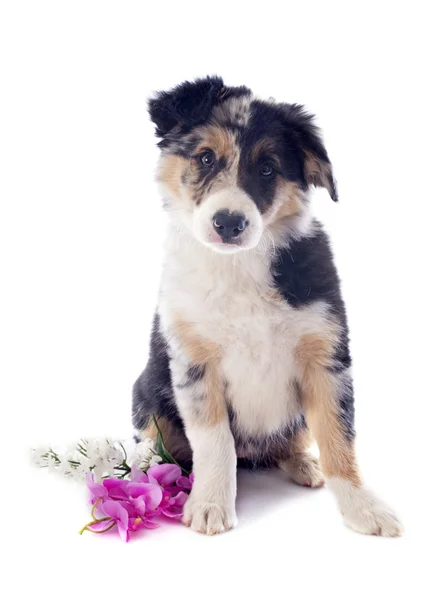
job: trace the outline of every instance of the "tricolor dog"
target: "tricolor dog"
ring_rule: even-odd
[[[258,100],[247,87],[226,87],[221,78],[211,77],[181,84],[171,91],[159,93],[149,101],[149,111],[156,128],[161,154],[157,174],[169,223],[160,289],[147,366],[133,388],[133,419],[138,436],[154,436],[153,414],[157,418],[169,451],[181,462],[193,461],[194,485],[184,511],[184,524],[210,535],[235,527],[236,470],[239,458],[254,464],[278,466],[297,484],[319,488],[325,480],[337,498],[345,523],[358,532],[386,536],[400,536],[402,528],[393,511],[365,487],[357,466],[354,448],[354,401],[346,314],[327,234],[309,212],[311,186],[324,187],[335,202],[338,198],[330,160],[312,116],[301,105]],[[320,450],[320,463],[307,451],[314,437]]]

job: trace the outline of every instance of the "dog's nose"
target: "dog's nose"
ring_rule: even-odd
[[[243,232],[247,225],[247,221],[243,214],[237,213],[231,213],[228,211],[218,211],[213,218],[213,226],[215,231],[219,234],[223,241],[229,243]]]

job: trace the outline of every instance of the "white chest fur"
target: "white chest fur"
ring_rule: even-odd
[[[223,376],[227,384],[227,398],[237,419],[238,429],[247,435],[269,435],[285,426],[299,414],[300,409],[295,392],[296,365],[292,354],[302,335],[319,331],[325,319],[326,307],[320,302],[301,309],[294,309],[278,296],[273,287],[270,268],[272,252],[255,250],[229,255],[218,254],[189,238],[169,236],[162,280],[159,307],[163,329],[170,328],[175,314],[194,325],[196,333],[206,340],[220,344]]]

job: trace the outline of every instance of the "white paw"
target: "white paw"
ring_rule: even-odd
[[[355,531],[364,534],[388,537],[396,537],[401,536],[403,532],[403,528],[399,520],[396,516],[393,510],[380,500],[369,490],[363,487],[358,488],[347,482],[338,479],[335,481],[330,480],[330,485],[336,493],[343,516],[346,525]]]
[[[190,497],[186,503],[184,509],[183,521],[186,526],[190,527],[196,531],[210,535],[224,532],[236,526],[237,522],[235,510],[234,506],[228,507],[213,502],[197,501],[194,497]]]
[[[388,537],[397,537],[402,535],[403,531],[402,525],[394,513],[389,507],[374,504],[358,510],[351,510],[343,516],[346,525],[355,531],[364,534],[374,535]]]

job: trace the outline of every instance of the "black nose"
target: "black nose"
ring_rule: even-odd
[[[223,241],[229,243],[243,232],[247,225],[247,221],[244,216],[239,213],[231,213],[227,211],[218,211],[213,218],[213,226],[216,232],[219,234]]]

